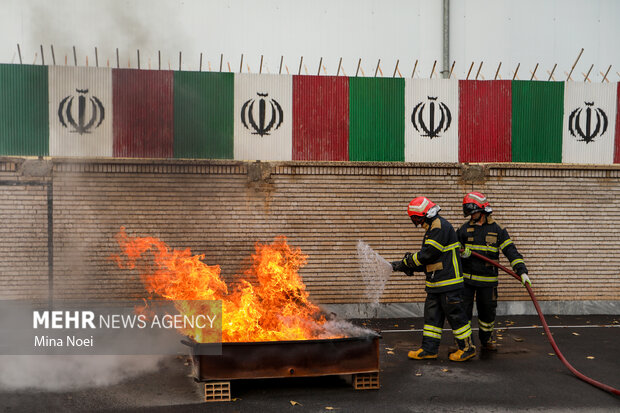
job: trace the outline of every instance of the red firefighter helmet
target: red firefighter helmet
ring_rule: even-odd
[[[409,203],[407,211],[409,216],[426,217],[430,218],[438,212],[439,208],[437,205],[425,197],[416,197]],[[429,211],[433,208],[434,214],[431,210],[431,216],[429,216]]]
[[[464,216],[468,216],[474,213],[479,212],[491,213],[492,211],[490,204],[487,199],[482,193],[478,192],[471,192],[466,194],[463,200],[463,210]]]

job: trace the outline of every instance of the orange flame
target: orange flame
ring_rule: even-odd
[[[258,280],[252,283],[245,279],[231,292],[220,276],[221,271],[219,265],[209,266],[203,262],[204,255],[192,255],[189,249],[182,250],[171,249],[162,241],[153,237],[129,237],[122,227],[116,238],[124,256],[115,258],[120,268],[139,269],[141,278],[149,294],[171,300],[222,300],[222,342],[244,342],[290,340],[304,340],[316,338],[336,338],[342,335],[333,335],[325,331],[324,325],[326,321],[318,306],[312,304],[298,271],[308,260],[299,248],[290,248],[284,236],[278,236],[271,245],[256,244],[251,267],[243,272],[246,277]],[[183,315],[203,314],[199,304],[186,301],[176,309]],[[207,342],[207,332],[197,329],[180,331],[200,342]],[[146,255],[149,251],[154,259],[151,263]]]

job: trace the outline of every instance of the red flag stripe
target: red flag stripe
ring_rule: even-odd
[[[512,108],[511,81],[507,80],[493,81],[469,81],[461,80],[459,87],[460,102],[459,119],[459,162],[511,162],[511,114]]]
[[[349,129],[349,89],[348,78],[344,77],[324,76],[296,76],[293,79],[293,160],[310,160],[347,161],[349,156],[348,151]]]
[[[173,158],[173,110],[174,106],[173,87],[173,71],[155,71],[124,69],[114,69],[112,74],[113,82],[113,100],[114,132],[113,153],[116,157]]]

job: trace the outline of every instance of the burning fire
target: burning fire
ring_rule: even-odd
[[[244,342],[290,340],[303,340],[321,338],[335,338],[343,336],[328,333],[324,326],[326,321],[319,308],[308,300],[309,295],[297,271],[307,262],[307,257],[299,248],[290,248],[284,236],[278,236],[271,245],[256,244],[251,267],[244,271],[245,277],[258,280],[252,284],[244,278],[231,292],[220,276],[221,271],[219,265],[209,266],[203,262],[204,254],[194,256],[189,249],[181,250],[172,249],[159,239],[152,237],[129,237],[122,227],[116,238],[123,254],[115,258],[120,268],[138,269],[146,290],[153,296],[173,300],[221,300],[223,313],[222,328],[222,342]],[[200,302],[185,301],[176,307],[180,314],[189,316],[203,313]],[[207,342],[206,331],[196,329],[180,331],[198,342]]]

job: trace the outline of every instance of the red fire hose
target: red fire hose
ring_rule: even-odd
[[[577,377],[583,381],[615,395],[620,395],[620,390],[592,379],[584,375],[575,369],[565,358],[560,351],[554,340],[543,314],[532,290],[529,284],[526,283],[525,286],[535,307],[542,324],[547,337],[555,353],[563,364]],[[471,254],[476,257],[485,261],[497,267],[521,282],[521,277],[519,276],[513,271],[495,261],[488,258],[482,255],[472,251]]]

